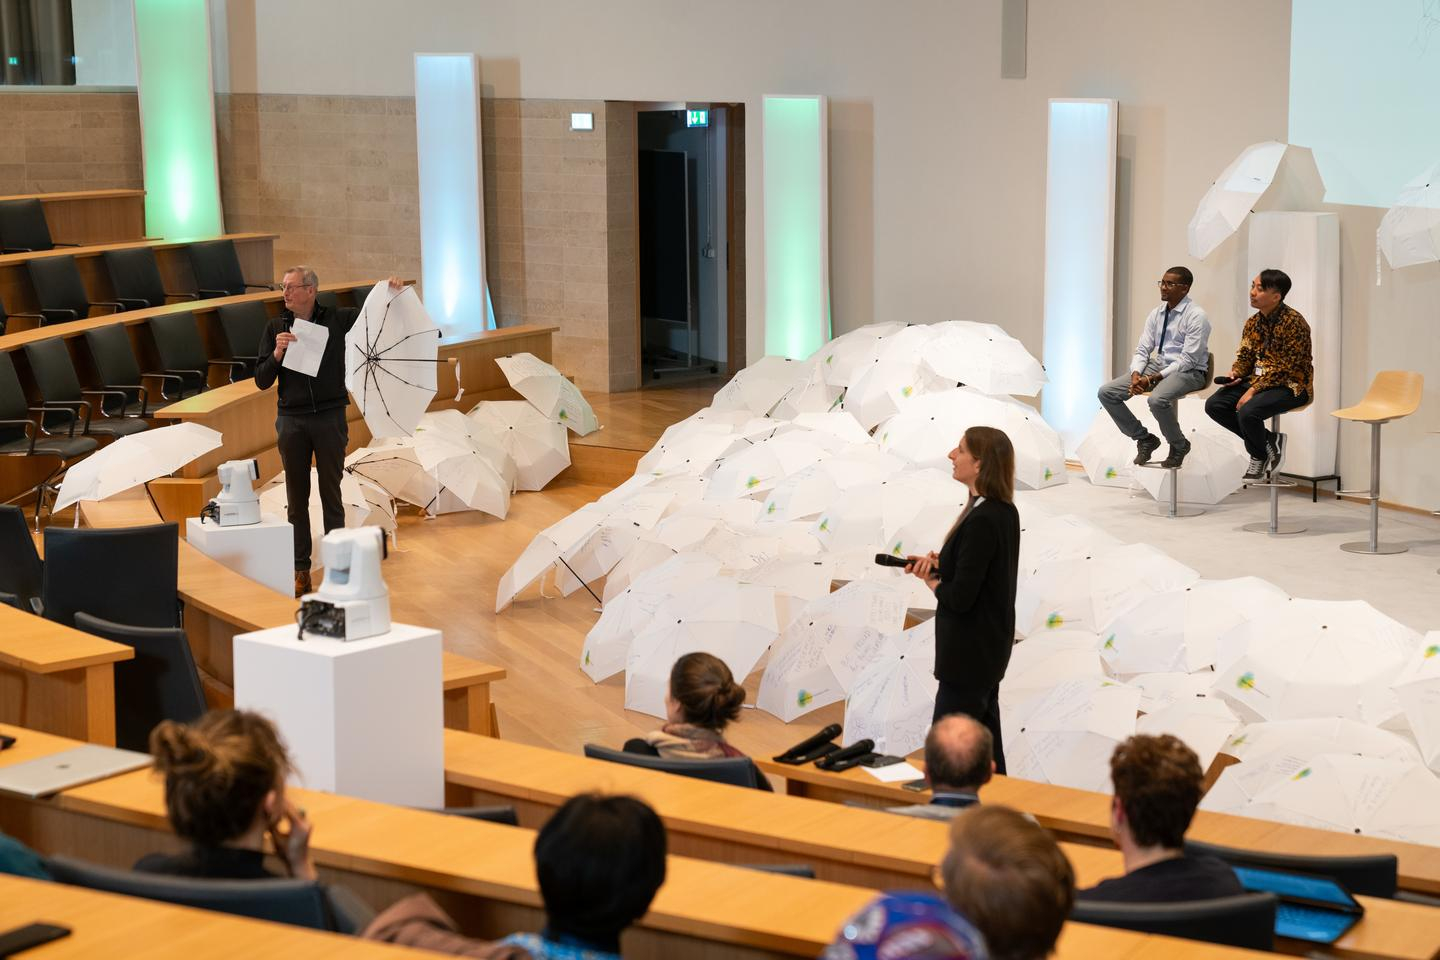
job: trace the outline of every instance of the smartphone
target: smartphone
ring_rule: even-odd
[[[873,768],[879,768],[905,762],[903,757],[888,755],[872,754],[859,761],[861,765]]]
[[[45,923],[34,923],[0,933],[0,958],[8,957],[21,952],[70,935],[72,929],[62,926]]]
[[[928,781],[924,778],[908,781],[901,784],[902,789],[913,792],[921,793],[929,790],[929,786]]]

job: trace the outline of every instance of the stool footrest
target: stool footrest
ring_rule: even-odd
[[[1338,495],[1354,497],[1369,501],[1380,500],[1378,496],[1371,493],[1369,489],[1361,490],[1337,490]]]

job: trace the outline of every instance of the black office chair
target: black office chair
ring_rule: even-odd
[[[353,305],[357,312],[362,308],[369,294],[373,288],[373,285],[369,286],[357,287],[352,288],[349,292],[353,301]]]
[[[250,289],[269,290],[274,289],[273,285],[252,283],[245,280],[233,241],[228,238],[191,243],[188,249],[199,297],[208,298],[242,295]]]
[[[450,807],[431,811],[437,813],[512,826],[519,826],[518,814],[515,807],[511,805],[491,805],[489,806]]]
[[[0,593],[10,605],[30,613],[41,614],[43,610],[42,596],[43,580],[42,564],[21,508],[13,505],[0,505]]]
[[[182,399],[187,395],[185,379],[179,375],[160,372],[141,373],[127,330],[119,324],[109,324],[85,331],[85,340],[103,387],[106,391],[119,391],[125,395],[125,404],[121,408],[113,395],[108,395],[101,400],[107,414],[111,416],[121,415],[145,417],[149,415],[149,392],[143,381],[150,377],[160,382],[160,398],[164,400]],[[178,395],[172,398],[166,391],[166,385],[172,385]],[[190,393],[199,392],[202,386],[190,388]]]
[[[43,415],[42,422],[47,429],[55,425],[56,414],[61,412],[82,418],[81,433],[91,436],[115,438],[145,431],[150,424],[137,416],[126,416],[123,411],[130,406],[125,391],[108,389],[92,390],[82,388],[75,370],[64,338],[53,337],[26,344],[24,350],[29,367],[42,399],[43,407],[51,411]],[[112,416],[104,407],[107,401],[122,413]],[[98,416],[88,396],[100,400]]]
[[[167,292],[164,288],[154,250],[148,246],[104,251],[102,255],[111,280],[115,298],[127,310],[164,306],[170,299],[185,300],[199,300],[198,294]]]
[[[57,464],[34,488],[36,500],[36,529],[43,510],[47,492],[55,489],[53,482],[72,462],[95,450],[99,444],[95,438],[75,435],[76,420],[72,415],[66,435],[61,436],[43,431],[38,423],[29,416],[33,413],[45,414],[44,408],[30,408],[9,352],[0,352],[0,456],[49,457],[57,459]]]
[[[340,306],[339,302],[338,293],[333,291],[325,291],[316,293],[316,303],[331,310],[338,310]]]
[[[1209,856],[1217,858],[1233,866],[1244,866],[1320,875],[1331,878],[1355,894],[1394,899],[1398,889],[1398,859],[1393,853],[1356,856],[1319,856],[1278,854],[1212,844],[1199,841],[1185,840],[1184,849],[1187,856]]]
[[[75,614],[82,611],[106,620],[145,627],[172,628],[181,626],[177,590],[178,560],[178,526],[171,522],[134,527],[97,529],[48,526],[44,532],[44,570],[42,595],[47,619],[73,627]]]
[[[10,313],[6,311],[3,301],[0,301],[0,335],[2,335],[7,331],[9,319],[13,317],[32,319],[36,320],[36,326],[44,325],[45,318],[42,314],[36,313]]]
[[[204,390],[208,384],[208,367],[213,366],[229,367],[229,382],[234,382],[237,372],[244,369],[244,362],[227,359],[208,359],[200,334],[196,319],[192,313],[184,312],[152,317],[148,322],[164,372],[181,377],[186,389],[193,387]]]
[[[749,758],[739,757],[714,760],[675,760],[618,750],[594,744],[585,744],[584,755],[589,757],[726,784],[764,790],[771,789],[768,782]]]
[[[90,301],[73,255],[62,255],[34,259],[28,262],[29,273],[41,313],[47,323],[67,322],[89,318],[91,307],[109,307],[114,312],[122,311],[123,305],[117,301]]]
[[[189,723],[198,720],[207,710],[200,677],[184,630],[178,627],[165,628],[135,627],[99,618],[84,612],[75,612],[74,624],[77,629],[134,648],[134,659],[115,663],[114,673],[116,728],[116,747],[148,753],[150,733],[163,719]]]
[[[1077,922],[1158,934],[1268,952],[1273,946],[1277,898],[1271,893],[1247,893],[1240,895],[1209,900],[1168,903],[1135,903],[1076,901],[1069,918]]]
[[[52,239],[42,202],[37,198],[0,201],[0,252],[9,253],[48,251],[57,246],[77,246],[77,244],[56,242]]]
[[[342,888],[299,879],[213,880],[113,869],[62,855],[46,859],[46,865],[55,881],[90,889],[331,932],[359,934],[375,915],[354,896]]]
[[[816,877],[813,867],[807,864],[738,864],[743,868],[769,873],[805,879],[815,879]]]
[[[253,374],[255,366],[258,362],[260,345],[264,332],[270,321],[270,317],[263,303],[256,301],[245,301],[221,306],[217,309],[220,325],[232,360],[242,363],[247,376]]]

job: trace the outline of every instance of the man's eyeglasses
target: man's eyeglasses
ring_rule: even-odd
[[[1162,288],[1173,287],[1181,287],[1186,286],[1185,282],[1166,280],[1163,279],[1156,281],[1158,287]]]
[[[296,285],[286,285],[282,287],[282,291],[287,294],[312,286],[309,284],[298,284]]]

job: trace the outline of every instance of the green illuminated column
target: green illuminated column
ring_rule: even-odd
[[[223,231],[218,173],[208,10],[206,0],[134,0],[139,106],[143,155],[147,234],[174,240],[217,235]]]
[[[763,169],[765,285],[765,354],[802,359],[816,350],[831,337],[828,264],[828,167],[827,103],[824,97],[766,97],[763,101]]]

